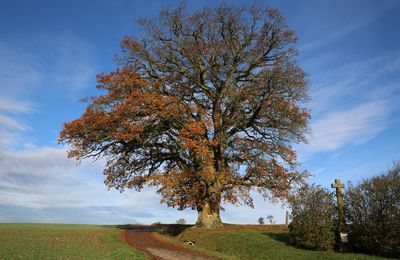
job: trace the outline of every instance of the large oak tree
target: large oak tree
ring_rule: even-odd
[[[309,118],[304,102],[307,97],[307,86],[304,73],[296,62],[295,33],[290,30],[278,10],[253,7],[239,8],[222,5],[212,9],[206,8],[187,17],[184,6],[161,11],[158,21],[143,19],[138,22],[143,30],[140,38],[125,37],[121,42],[122,52],[118,59],[119,68],[107,74],[98,74],[98,88],[102,91],[101,95],[87,99],[88,107],[81,117],[64,125],[59,141],[72,147],[68,156],[79,159],[104,157],[107,162],[104,172],[106,186],[122,191],[126,188],[140,190],[146,185],[157,187],[164,203],[183,209],[189,207],[198,211],[197,227],[215,227],[221,225],[220,213],[222,201],[252,206],[250,191],[255,190],[268,199],[287,197],[292,184],[303,177],[296,169],[296,155],[290,144],[294,142],[303,142]]]

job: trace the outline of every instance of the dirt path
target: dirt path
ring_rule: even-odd
[[[199,260],[211,260],[215,258],[206,257],[200,254],[201,253],[194,252],[181,246],[166,242],[156,237],[153,232],[145,229],[138,229],[136,230],[128,230],[121,233],[121,239],[126,242],[130,245],[137,249],[145,252],[150,255],[152,260],[184,260],[188,259]]]

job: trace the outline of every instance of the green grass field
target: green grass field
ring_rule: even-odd
[[[120,240],[119,235],[122,230],[111,226],[85,225],[51,224],[0,224],[0,259],[100,259],[147,259],[144,255],[136,251]]]
[[[182,244],[183,241],[195,241],[195,246],[185,246],[211,256],[215,256],[224,259],[372,259],[387,259],[374,256],[370,256],[361,254],[312,251],[295,248],[289,244],[289,239],[286,228],[281,225],[228,225],[217,230],[195,229],[187,229],[177,236],[169,236],[161,231],[159,236],[170,241]]]
[[[135,250],[120,240],[120,234],[123,230],[113,226],[55,224],[19,224],[0,224],[0,259],[136,259],[148,259],[145,255]],[[158,236],[162,239],[182,245],[183,241],[190,240],[196,242],[194,247],[188,246],[187,247],[198,252],[223,259],[385,259],[361,254],[347,254],[331,252],[321,252],[298,249],[288,244],[287,230],[281,225],[265,225],[261,226],[251,225],[227,225],[216,230],[196,229],[186,229],[182,232],[185,227],[181,225],[162,225]],[[175,233],[175,237],[168,234]],[[123,226],[124,229],[130,226]]]

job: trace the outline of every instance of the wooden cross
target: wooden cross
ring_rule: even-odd
[[[335,183],[331,184],[332,189],[333,188],[336,188],[337,203],[339,216],[339,222],[338,224],[339,232],[345,232],[345,220],[343,204],[343,197],[341,189],[345,188],[345,186],[342,182],[341,184],[339,179],[335,179]]]

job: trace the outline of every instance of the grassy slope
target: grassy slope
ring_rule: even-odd
[[[257,226],[230,225],[216,230],[196,229],[187,229],[179,235],[175,237],[162,235],[161,237],[168,240],[181,243],[188,240],[195,241],[195,245],[192,249],[212,256],[216,256],[223,259],[382,259],[382,258],[360,254],[349,254],[330,252],[323,252],[304,250],[288,245],[288,237],[287,232],[283,226],[279,225],[269,225]]]
[[[120,240],[119,235],[122,230],[109,226],[87,225],[49,224],[19,224],[0,224],[0,259],[146,259],[144,255],[136,251]]]

